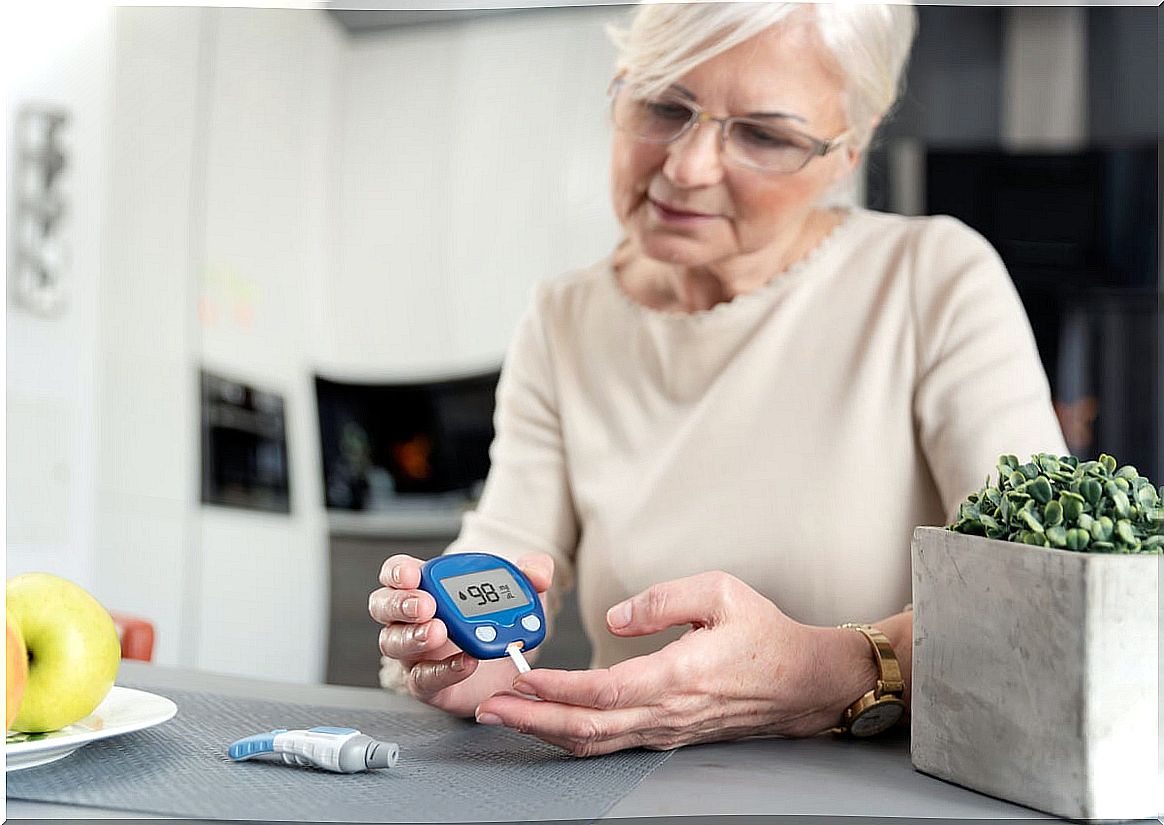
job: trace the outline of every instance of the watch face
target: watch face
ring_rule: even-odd
[[[868,707],[853,720],[850,727],[851,734],[858,737],[875,735],[886,730],[900,720],[904,714],[904,706],[896,702],[883,702]]]

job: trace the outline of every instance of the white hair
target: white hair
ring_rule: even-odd
[[[661,92],[695,67],[798,13],[809,15],[821,42],[844,77],[844,105],[849,134],[848,145],[857,151],[865,150],[877,124],[887,116],[899,96],[906,64],[916,29],[916,12],[911,5],[868,4],[846,1],[830,3],[737,2],[645,3],[637,8],[629,28],[607,30],[619,51],[618,68],[648,96]]]

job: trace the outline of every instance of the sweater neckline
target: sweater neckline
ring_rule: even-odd
[[[619,282],[613,263],[613,254],[607,259],[607,281],[622,303],[643,317],[660,319],[664,322],[679,323],[702,323],[712,318],[733,316],[750,306],[756,306],[803,278],[804,274],[836,247],[864,210],[859,207],[847,207],[844,217],[805,255],[787,268],[776,273],[761,286],[705,309],[689,312],[656,309],[640,303],[627,294]]]

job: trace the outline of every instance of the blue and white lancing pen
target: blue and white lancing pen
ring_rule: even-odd
[[[305,730],[278,729],[240,739],[229,746],[228,753],[232,760],[241,761],[257,758],[279,758],[287,765],[313,767],[335,772],[353,773],[375,768],[390,768],[395,766],[400,751],[397,744],[378,741],[351,728],[331,727],[315,727]]]

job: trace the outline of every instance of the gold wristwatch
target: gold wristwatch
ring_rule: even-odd
[[[839,627],[855,630],[863,634],[872,646],[878,670],[878,677],[875,687],[852,704],[844,713],[841,725],[837,730],[858,737],[868,737],[884,732],[903,718],[906,708],[903,698],[905,686],[897,659],[888,638],[878,629],[867,624],[847,623]]]

